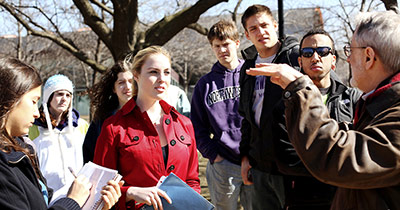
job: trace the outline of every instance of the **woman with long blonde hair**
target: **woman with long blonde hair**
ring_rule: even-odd
[[[132,64],[126,63],[132,71],[134,78],[133,98],[121,109],[114,115],[105,121],[95,149],[94,162],[107,167],[117,169],[127,183],[122,188],[122,196],[118,204],[119,209],[138,209],[144,204],[152,205],[156,209],[162,208],[160,196],[171,202],[167,194],[155,186],[160,178],[173,172],[195,190],[200,193],[198,173],[198,160],[193,128],[190,120],[181,114],[174,108],[163,100],[167,93],[171,78],[171,61],[169,53],[163,47],[151,46],[138,52],[134,58]]]

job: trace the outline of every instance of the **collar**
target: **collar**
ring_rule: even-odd
[[[389,77],[381,82],[377,87],[376,89],[372,91],[372,93],[370,92],[366,98],[366,100],[370,100],[378,96],[382,93],[390,88],[396,83],[400,82],[400,73],[398,72],[393,75],[394,76]]]
[[[27,157],[23,152],[19,151],[14,151],[7,153],[3,151],[0,151],[0,155],[1,159],[9,164],[14,164],[19,162],[24,159],[23,158]]]
[[[0,151],[0,159],[1,159],[5,162],[9,164],[14,164],[22,160],[22,159],[27,156],[22,152],[20,151],[14,151],[14,150],[8,153],[1,150]],[[16,137],[16,141],[21,144],[24,144],[21,139],[17,138]]]
[[[240,72],[240,70],[244,62],[242,59],[238,59],[239,63],[239,65],[234,69],[229,70],[218,61],[213,65],[211,70],[219,73],[224,73],[228,72],[229,73],[233,73]]]
[[[73,108],[72,111],[72,123],[74,127],[78,127],[78,120],[80,116],[78,111]],[[68,118],[69,116],[66,117],[66,118],[59,123],[60,124],[55,127],[60,130],[61,130],[67,126],[68,126]]]
[[[297,38],[296,38],[292,36],[286,36],[282,38],[281,39],[280,37],[278,41],[282,44],[281,45],[277,53],[276,52],[276,57],[280,57],[278,56],[282,53],[280,52],[286,51],[296,46],[297,45],[299,45]],[[257,56],[257,50],[254,45],[251,45],[251,46],[241,51],[242,57],[247,60],[255,60]]]
[[[369,92],[363,95],[362,94],[362,99],[365,101],[368,97],[370,95],[374,92],[376,91],[374,90],[373,90]]]
[[[339,95],[341,94],[349,88],[343,84],[334,71],[330,71],[330,78],[331,84],[329,88],[330,88],[330,93],[331,91],[332,95]]]
[[[257,53],[256,62],[257,63],[273,63],[274,60],[277,55],[278,54],[275,54],[265,58],[261,58],[259,54],[260,53]]]
[[[398,85],[400,82],[400,73],[397,73],[392,76],[388,78],[381,82],[378,86],[376,90],[374,90],[367,95],[365,99],[366,104],[366,108],[371,115],[375,116],[383,110],[390,106],[394,103],[399,100],[400,89],[400,85]]]
[[[72,111],[72,123],[74,127],[76,127],[78,126],[78,122],[80,115],[78,111],[73,108]],[[68,125],[68,114],[67,117],[59,123],[60,124],[55,127],[60,130],[61,130]],[[35,125],[40,126],[46,128],[48,127],[46,122],[41,121],[39,117],[38,119],[35,119],[34,124]]]
[[[121,110],[122,115],[124,115],[124,116],[130,113],[136,109],[141,112],[139,105],[138,107],[135,100],[136,98],[137,97],[133,97],[121,108],[120,112]],[[164,100],[160,100],[159,103],[165,114],[169,115],[171,114],[175,119],[178,115],[178,112],[174,107],[170,105],[166,102]]]

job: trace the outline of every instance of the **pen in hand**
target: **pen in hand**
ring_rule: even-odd
[[[72,168],[69,166],[68,168],[72,175],[76,178],[77,178],[77,176]]]

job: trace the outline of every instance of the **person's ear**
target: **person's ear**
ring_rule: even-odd
[[[335,70],[336,68],[336,56],[334,55],[332,55],[332,59],[331,70]]]
[[[376,53],[372,47],[366,47],[365,51],[364,49],[365,61],[366,69],[368,69],[372,68],[376,61]]]
[[[273,23],[274,28],[277,33],[279,29],[277,21],[274,20]]]
[[[298,63],[300,68],[302,68],[302,60],[300,55],[298,58]]]
[[[137,84],[138,84],[139,78],[139,74],[135,72],[134,74],[133,72],[133,78],[136,83]],[[134,85],[134,84],[133,83],[133,85]]]
[[[245,35],[248,40],[250,40],[250,38],[247,30],[245,28]]]

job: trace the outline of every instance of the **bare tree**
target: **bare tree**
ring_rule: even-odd
[[[214,57],[209,46],[209,44],[206,37],[198,34],[191,30],[185,29],[179,35],[175,37],[169,42],[164,46],[171,52],[173,61],[173,66],[174,70],[179,74],[180,79],[179,83],[184,87],[185,92],[188,92],[189,85],[195,84],[199,77],[210,71],[212,65],[214,61]]]
[[[153,23],[148,25],[141,25],[138,16],[139,5],[137,0],[107,0],[101,2],[97,0],[73,0],[73,5],[69,5],[69,8],[64,8],[66,12],[76,13],[76,8],[82,16],[84,22],[98,37],[107,48],[115,61],[120,59],[128,52],[132,51],[135,53],[139,50],[151,45],[163,45],[173,37],[180,31],[191,24],[196,23],[202,13],[217,4],[228,0],[199,0],[192,5],[188,6]],[[67,37],[61,32],[62,30],[58,24],[58,18],[60,14],[56,12],[51,13],[49,9],[42,7],[43,2],[35,1],[28,1],[23,3],[0,0],[0,6],[4,9],[22,25],[31,35],[45,38],[50,40],[63,48],[96,71],[102,72],[107,69],[93,57],[84,52],[74,40]],[[29,15],[29,11],[35,11],[37,15],[35,17]],[[42,24],[45,19],[46,24]]]

